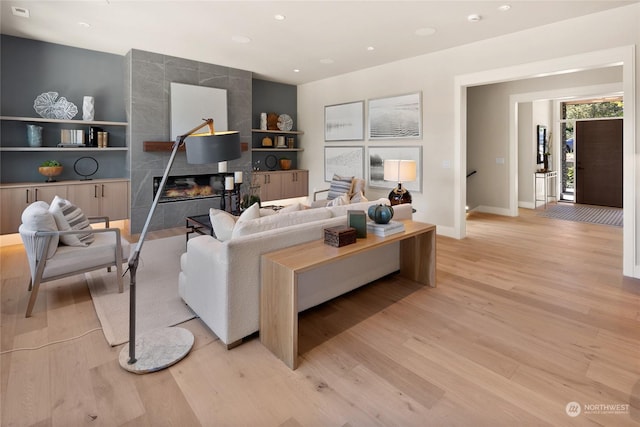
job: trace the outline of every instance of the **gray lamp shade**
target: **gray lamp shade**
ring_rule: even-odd
[[[226,132],[217,132],[213,134],[196,134],[187,136],[185,140],[186,150],[187,162],[191,164],[200,164],[215,163],[235,159],[241,157],[241,150],[239,134],[236,130]]]

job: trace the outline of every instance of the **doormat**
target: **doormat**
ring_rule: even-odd
[[[623,209],[619,208],[605,207],[585,205],[567,204],[559,204],[549,207],[545,210],[538,212],[538,216],[558,219],[579,222],[583,222],[599,224],[619,227],[623,227]]]

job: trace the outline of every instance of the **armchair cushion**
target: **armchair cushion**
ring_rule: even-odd
[[[49,205],[43,201],[38,201],[31,204],[23,211],[21,219],[24,227],[29,230],[34,231],[58,231],[57,225],[53,216],[49,211]],[[58,235],[51,236],[51,238],[47,252],[47,258],[51,258],[55,254],[59,241]]]
[[[76,235],[70,234],[60,236],[60,240],[63,244],[71,246],[78,246],[83,247],[93,242],[95,238],[90,225],[89,221],[80,208],[74,205],[69,201],[56,195],[49,209],[53,215],[59,231],[64,231],[73,230],[77,231],[86,230],[86,233]]]

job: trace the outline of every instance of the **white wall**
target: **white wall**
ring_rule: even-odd
[[[410,143],[423,145],[423,194],[413,194],[416,219],[436,224],[440,234],[456,235],[458,200],[453,196],[467,185],[460,182],[460,165],[453,161],[461,154],[466,154],[466,144],[461,153],[456,145],[459,134],[457,123],[460,117],[456,116],[456,77],[487,71],[487,79],[491,80],[492,70],[554,59],[561,60],[575,55],[632,45],[640,44],[640,4],[629,6],[520,32],[502,37],[392,63],[299,86],[298,91],[298,105],[299,127],[306,132],[302,143],[305,150],[300,157],[300,167],[310,169],[310,189],[327,187],[323,176],[323,148],[325,144],[323,128],[324,106],[334,104],[419,91],[423,94],[423,139]],[[639,219],[635,215],[632,223],[626,222],[634,235],[635,248],[640,240],[637,224]],[[631,65],[632,77],[638,80],[638,69]],[[633,162],[632,170],[638,167],[638,159],[633,158],[625,160]],[[594,31],[594,28],[615,28],[615,31]],[[493,82],[485,80],[483,84],[499,82],[502,77],[498,74]],[[635,249],[631,248],[634,262],[638,263]],[[638,198],[634,193],[633,203],[637,211]],[[389,141],[383,145],[409,144]],[[635,128],[625,130],[629,133],[637,133],[637,124]],[[633,110],[637,123],[639,111]],[[371,144],[367,141],[363,141],[365,147]],[[625,243],[625,252],[630,249]],[[640,151],[636,145],[632,150]]]
[[[552,103],[548,97],[550,93],[567,96],[573,93],[572,88],[603,85],[622,82],[622,67],[617,66],[572,73],[471,87],[467,92],[467,170],[477,169],[479,173],[467,181],[467,204],[482,211],[508,215],[510,198],[509,189],[509,178],[506,163],[510,149],[509,138],[510,125],[509,108],[515,93],[527,100],[530,117],[526,118],[524,123],[517,122],[518,131],[521,136],[518,140],[518,158],[523,160],[516,165],[518,173],[517,198],[518,204],[523,207],[533,208],[533,174],[536,169],[535,148],[535,132],[538,124],[547,126],[547,132],[557,133],[553,125],[559,119],[552,116]],[[505,158],[505,164],[498,163],[496,159]],[[518,117],[523,118],[519,108]]]

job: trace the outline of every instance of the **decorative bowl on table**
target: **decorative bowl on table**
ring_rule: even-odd
[[[63,170],[63,166],[39,166],[38,170],[40,174],[47,177],[48,179],[44,182],[54,182],[56,181],[53,177],[57,176],[61,174]]]

